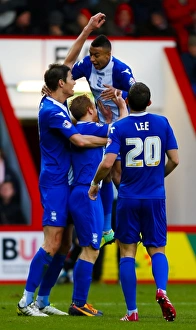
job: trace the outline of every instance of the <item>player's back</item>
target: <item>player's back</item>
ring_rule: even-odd
[[[122,174],[119,192],[119,197],[144,198],[165,198],[164,178],[165,160],[165,151],[172,149],[177,148],[176,140],[170,125],[165,117],[145,112],[137,114],[131,115],[115,123],[114,126],[113,132],[110,136],[112,140],[111,144],[107,149],[107,153],[112,151],[112,143],[114,146],[116,141],[120,147]]]
[[[81,185],[89,185],[93,178],[97,168],[102,159],[103,155],[103,147],[87,148],[79,148],[72,145],[71,154],[71,159],[73,170],[73,174],[74,178],[72,186]],[[108,130],[108,124],[103,125],[93,122],[78,122],[76,126],[79,133],[87,135],[92,135],[102,137],[106,137]]]

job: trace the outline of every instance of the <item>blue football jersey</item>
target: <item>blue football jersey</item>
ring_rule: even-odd
[[[72,185],[74,186],[79,185],[87,185],[89,186],[95,174],[97,168],[102,159],[103,155],[103,147],[89,148],[79,148],[73,145],[71,150],[72,158],[73,177],[74,177]],[[101,124],[93,122],[85,122],[79,121],[76,125],[77,131],[81,134],[88,135],[92,135],[102,137],[107,137],[108,129],[108,124]]]
[[[43,97],[40,104],[39,110],[38,121],[39,135],[40,141],[41,163],[41,168],[40,173],[39,182],[41,186],[50,187],[61,184],[67,183],[68,179],[68,172],[71,164],[70,143],[69,138],[74,134],[79,133],[71,122],[69,115],[68,110],[66,106],[60,103],[49,97]]]
[[[115,122],[119,117],[119,110],[116,104],[111,100],[104,101],[100,96],[101,92],[107,88],[102,85],[106,84],[114,87],[123,91],[122,97],[126,99],[129,89],[135,82],[131,68],[129,66],[112,56],[108,65],[104,68],[100,70],[96,70],[92,64],[90,60],[90,56],[86,56],[84,59],[76,63],[75,64],[72,69],[72,75],[75,80],[80,78],[85,77],[89,84],[92,94],[93,94],[98,112],[99,120],[103,124],[105,120],[98,105],[98,100],[101,101],[105,108],[109,107],[111,110],[113,115],[112,122]]]
[[[122,175],[119,190],[119,197],[126,198],[126,197],[143,199],[148,198],[165,198],[164,178],[165,164],[165,154],[167,150],[176,149],[178,148],[175,135],[166,117],[145,112],[138,114],[132,114],[113,124],[110,131],[108,142],[105,153],[113,153],[118,154],[120,151],[121,159]]]

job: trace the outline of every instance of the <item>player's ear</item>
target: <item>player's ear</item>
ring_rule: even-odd
[[[89,114],[92,114],[93,113],[93,109],[89,106],[88,108],[87,106],[87,112],[88,110]]]
[[[152,103],[151,99],[148,104],[149,107]]]
[[[62,87],[63,87],[63,86],[65,82],[61,79],[59,79],[59,86]]]

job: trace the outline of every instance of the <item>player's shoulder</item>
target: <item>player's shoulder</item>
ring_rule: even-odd
[[[115,128],[119,128],[124,127],[128,122],[129,124],[130,118],[130,116],[127,116],[123,118],[114,122],[111,126],[110,129]]]
[[[41,106],[43,110],[44,113],[49,115],[52,116],[56,115],[58,116],[67,117],[68,110],[67,109],[66,102],[65,104],[61,104],[61,103],[49,97],[47,97],[43,100],[45,101],[40,103],[43,105]]]
[[[106,135],[105,131],[107,132],[108,128],[108,124],[103,124],[95,122],[82,122],[78,121],[76,125],[77,130],[82,134],[93,135],[98,135],[98,137],[100,133],[98,132],[104,132],[105,134],[103,135]]]
[[[148,116],[153,119],[156,120],[164,122],[168,122],[168,121],[167,117],[164,116],[159,114],[153,113],[148,113]]]
[[[91,64],[92,64],[90,60],[90,56],[88,55],[86,56],[80,60],[77,61],[74,66],[85,66]]]
[[[116,79],[122,79],[121,84],[124,80],[128,82],[129,86],[131,86],[135,81],[134,77],[133,76],[132,69],[125,63],[114,57],[112,57],[112,60],[114,64],[113,69],[113,73]]]
[[[162,128],[160,129],[167,129],[171,126],[167,117],[163,116],[164,115],[148,113],[148,117],[150,122],[154,123],[155,126],[160,127]]]
[[[129,68],[130,69],[129,65],[124,62],[123,62],[117,58],[113,56],[112,55],[112,60],[114,64],[115,67],[121,69],[125,69]]]

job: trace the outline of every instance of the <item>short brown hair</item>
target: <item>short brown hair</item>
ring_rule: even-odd
[[[87,94],[83,94],[76,97],[72,100],[69,108],[73,117],[77,120],[79,120],[87,113],[87,109],[90,107],[92,107],[92,102],[90,98]]]

